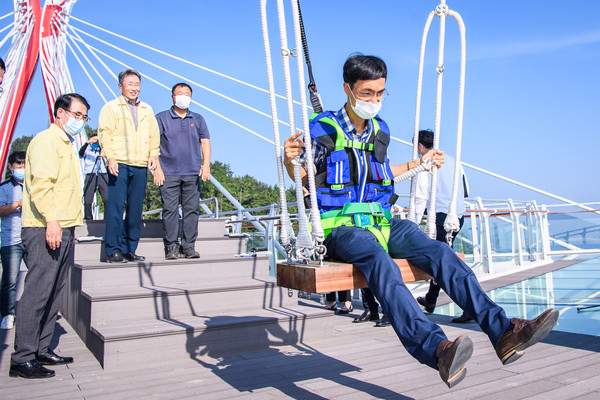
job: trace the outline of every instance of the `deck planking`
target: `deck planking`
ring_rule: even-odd
[[[0,387],[2,399],[96,399],[100,400],[137,399],[230,399],[259,398],[331,399],[344,400],[375,398],[398,399],[487,399],[507,398],[514,399],[600,399],[600,338],[554,331],[543,342],[527,350],[525,356],[513,364],[502,367],[487,337],[474,323],[462,325],[450,324],[451,317],[433,314],[428,317],[440,325],[451,339],[465,333],[472,338],[475,348],[473,356],[467,365],[468,373],[466,379],[454,389],[448,389],[441,381],[436,371],[418,363],[405,351],[391,328],[374,328],[372,323],[354,324],[350,321],[362,311],[358,310],[348,316],[336,316],[334,334],[325,340],[311,341],[293,346],[272,346],[269,350],[225,356],[217,360],[205,355],[186,360],[138,365],[133,354],[128,364],[109,371],[103,370],[66,321],[59,318],[56,339],[60,339],[57,353],[75,356],[75,363],[54,368],[58,376],[52,379],[33,381],[8,377],[8,367],[15,331],[0,331]],[[519,274],[486,280],[482,285],[486,290],[523,279]],[[539,270],[526,273],[527,277],[553,269],[547,266]],[[300,300],[308,306],[320,307],[316,301]]]

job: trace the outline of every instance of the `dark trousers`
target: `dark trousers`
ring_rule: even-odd
[[[341,291],[337,292],[339,301],[342,302],[351,301],[351,294],[350,290],[346,290],[348,291]],[[328,302],[332,302],[336,301],[336,292],[331,292],[326,294],[326,299]]]
[[[96,174],[86,174],[84,186],[84,219],[89,220],[93,220],[92,207],[94,198],[94,194],[98,191],[106,207],[108,196],[108,178],[106,173],[102,174],[98,173]]]
[[[143,203],[147,181],[147,167],[130,166],[119,162],[118,166],[119,172],[117,177],[108,173],[108,201],[105,207],[106,230],[105,238],[106,255],[112,255],[117,249],[124,253],[135,252],[140,238]],[[124,209],[126,213],[124,221],[123,214]]]
[[[56,318],[63,299],[63,290],[68,269],[74,264],[73,242],[74,238],[74,228],[63,228],[61,245],[55,251],[48,248],[46,241],[46,229],[42,227],[23,227],[21,236],[25,251],[25,260],[28,267],[28,272],[25,279],[24,290],[17,308],[14,352],[11,357],[12,363],[16,364],[31,361],[36,355],[47,351],[53,336]]]
[[[200,195],[200,179],[198,175],[165,175],[165,180],[160,189],[163,211],[163,235],[165,246],[167,247],[179,244],[178,240],[179,228],[179,204],[181,204],[183,225],[181,241],[182,248],[194,248],[195,243],[198,233],[199,203]]]
[[[455,253],[448,245],[428,238],[412,221],[392,219],[388,254],[377,241],[374,235],[365,229],[345,226],[334,228],[324,242],[331,257],[355,265],[365,276],[369,287],[382,306],[399,338],[409,353],[419,361],[437,369],[437,359],[435,352],[440,342],[447,338],[441,328],[429,320],[421,310],[403,281],[400,271],[393,258],[404,258],[435,278],[437,282],[462,309],[472,315],[493,344],[496,344],[509,327],[510,321],[506,316],[503,309],[492,301],[481,288],[473,272]]]
[[[0,284],[0,315],[3,317],[9,314],[15,314],[16,286],[21,263],[23,259],[25,249],[22,243],[18,243],[18,244],[0,247],[0,254],[2,266],[2,276]]]
[[[441,213],[436,213],[436,240],[447,244],[446,236],[446,232],[444,228],[444,224],[447,214],[439,212]],[[430,280],[430,286],[428,292],[425,297],[428,304],[436,304],[441,289],[439,285],[436,284],[434,280]],[[459,218],[459,232],[462,227],[464,223],[464,217]],[[454,232],[452,238],[452,248],[454,243],[454,240],[458,234],[458,232]]]
[[[361,293],[363,305],[364,310],[370,310],[372,314],[376,314],[378,313],[379,305],[376,300],[375,297],[372,292],[369,288],[363,288],[362,290],[361,288]]]

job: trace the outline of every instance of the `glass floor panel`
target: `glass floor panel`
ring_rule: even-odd
[[[562,269],[497,289],[487,293],[494,301],[504,308],[508,317],[526,318],[530,320],[548,308],[554,307],[558,309],[560,313],[558,324],[553,330],[575,333],[600,336],[600,257],[596,257]],[[437,307],[435,312],[444,315],[460,315],[463,311],[456,305],[452,303],[443,306]]]

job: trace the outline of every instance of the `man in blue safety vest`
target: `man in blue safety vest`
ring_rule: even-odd
[[[439,168],[445,159],[442,151],[432,150],[419,159],[392,166],[387,156],[387,149],[390,139],[388,126],[377,114],[387,93],[386,89],[387,67],[381,58],[356,54],[346,60],[343,70],[343,88],[348,100],[341,109],[335,112],[327,111],[313,118],[310,124],[310,137],[316,173],[317,198],[326,236],[324,244],[330,257],[355,265],[365,276],[369,287],[380,302],[394,329],[408,352],[420,362],[438,370],[443,381],[452,388],[466,376],[465,365],[473,352],[473,342],[466,336],[461,336],[453,341],[448,340],[441,328],[429,320],[421,311],[410,291],[403,282],[400,270],[392,258],[404,258],[433,277],[446,293],[464,310],[472,316],[489,338],[503,364],[507,364],[521,357],[525,349],[543,339],[557,323],[558,311],[550,308],[533,320],[509,319],[502,308],[493,302],[482,290],[473,272],[446,244],[430,239],[410,220],[391,219],[389,211],[395,200],[393,193],[393,178],[417,166],[430,157]],[[304,156],[304,145],[299,133],[284,141],[284,165],[293,180],[293,158]],[[306,181],[306,171],[302,170],[302,179]]]

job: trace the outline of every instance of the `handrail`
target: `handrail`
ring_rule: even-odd
[[[219,213],[218,208],[219,204],[218,202],[218,198],[212,197],[213,198],[201,199],[199,200],[199,204],[208,215],[214,215],[214,218],[219,218]],[[162,214],[162,208],[156,208],[158,209],[147,210],[149,211],[142,212],[142,216],[145,216],[158,214]],[[210,211],[206,205],[206,204],[214,201],[215,205],[215,212]]]

